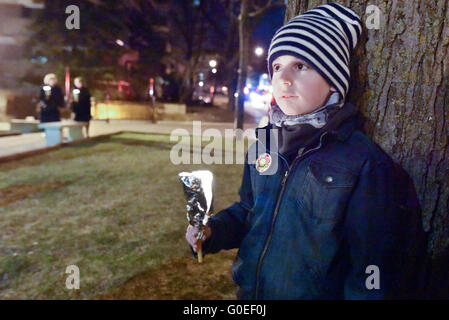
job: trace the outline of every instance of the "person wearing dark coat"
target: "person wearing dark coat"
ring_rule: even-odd
[[[163,100],[166,101],[170,102],[174,102],[179,100],[179,82],[175,73],[172,69],[170,65],[166,69],[165,74],[163,77],[164,81],[163,90]]]
[[[38,109],[39,116],[41,122],[55,122],[60,121],[60,115],[59,108],[64,108],[64,97],[63,93],[61,89],[57,84],[57,80],[56,75],[52,74],[47,74],[44,78],[44,84],[40,91]]]
[[[91,118],[91,98],[89,90],[84,86],[83,80],[80,76],[74,79],[75,90],[74,88],[73,92],[73,96],[72,109],[75,114],[75,121],[83,122],[87,122],[86,133],[88,137],[89,130],[89,122]]]
[[[201,247],[204,255],[235,248],[239,249],[232,268],[232,278],[238,286],[237,298],[246,300],[339,299],[357,300],[392,299],[422,299],[427,275],[427,235],[423,228],[420,204],[412,179],[404,169],[362,131],[357,126],[360,111],[346,98],[349,88],[349,57],[361,36],[362,28],[360,17],[352,10],[336,3],[327,3],[293,18],[275,33],[268,54],[268,69],[273,91],[273,103],[269,111],[269,125],[255,130],[257,141],[250,145],[247,151],[239,193],[241,199],[209,218],[201,239],[193,226],[187,226],[186,238],[194,253]]]

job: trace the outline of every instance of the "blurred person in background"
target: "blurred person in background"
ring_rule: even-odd
[[[75,121],[82,122],[87,122],[86,132],[86,136],[89,137],[89,122],[91,118],[91,96],[89,91],[84,85],[84,81],[82,77],[76,77],[74,80],[74,84],[75,88],[72,93],[73,94],[72,99],[72,109],[75,114]]]
[[[163,95],[162,99],[167,102],[175,102],[179,101],[179,79],[177,75],[174,71],[172,65],[167,65],[166,70],[165,68],[165,73],[163,76],[164,83],[163,84]]]
[[[39,100],[40,100],[37,106],[37,112],[39,116],[41,122],[49,122],[60,121],[60,108],[64,108],[64,97],[63,93],[61,89],[57,84],[57,78],[55,74],[51,73],[44,76],[44,85],[40,88]]]

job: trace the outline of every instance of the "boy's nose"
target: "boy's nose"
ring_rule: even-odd
[[[290,85],[289,86],[292,84],[291,75],[287,72],[289,71],[284,70],[282,73],[280,78],[282,83],[286,85]]]
[[[282,84],[289,86],[293,85],[292,84],[292,81],[290,79],[286,78],[285,78],[283,79],[282,80]]]

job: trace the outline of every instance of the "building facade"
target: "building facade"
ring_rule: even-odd
[[[35,10],[39,10],[43,8],[43,4],[35,3],[31,0],[0,0],[0,121],[4,121],[8,118],[7,114],[10,110],[18,112],[16,116],[20,116],[20,110],[13,110],[19,108],[15,105],[26,96],[30,96],[35,89],[22,87],[21,81],[31,67],[31,63],[24,58],[25,48],[25,44],[29,37],[32,31],[29,27]]]

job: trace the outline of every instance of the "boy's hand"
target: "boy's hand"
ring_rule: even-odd
[[[203,236],[200,240],[196,238],[197,234],[197,231],[195,227],[191,225],[188,225],[186,233],[186,239],[189,244],[192,248],[194,252],[197,252],[197,248],[198,242],[204,243],[202,242],[206,241],[211,235],[212,231],[209,226],[205,227]]]

